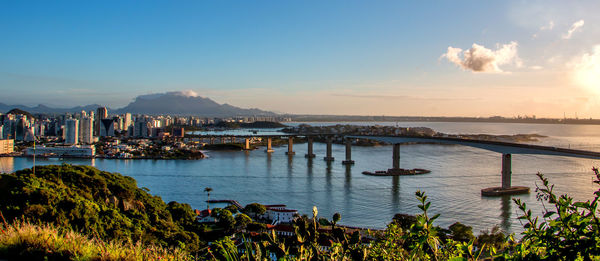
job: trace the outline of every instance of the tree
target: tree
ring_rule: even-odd
[[[167,204],[167,209],[171,214],[173,221],[177,223],[187,225],[192,224],[196,215],[191,208],[192,207],[188,204],[184,204],[173,201],[172,201]]]
[[[233,216],[230,211],[223,209],[222,208],[217,215],[218,221],[217,223],[226,233],[232,230],[235,226],[236,222]]]
[[[223,209],[229,210],[232,214],[236,214],[238,211],[239,210],[237,206],[235,205],[230,205],[226,207]]]
[[[336,212],[333,216],[332,223],[333,223],[333,227],[335,227],[338,222],[339,222],[341,218],[341,214]]]
[[[235,223],[237,227],[241,229],[246,227],[248,224],[252,222],[252,219],[248,216],[246,214],[240,213],[235,216]]]
[[[265,206],[258,203],[253,203],[246,205],[242,211],[243,213],[248,214],[262,215],[266,212],[266,208]]]
[[[209,205],[210,197],[210,192],[211,192],[214,190],[210,187],[205,187],[204,192],[208,193],[207,194],[207,209],[210,209]]]

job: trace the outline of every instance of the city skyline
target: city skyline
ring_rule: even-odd
[[[6,2],[0,10],[0,30],[6,39],[0,42],[0,84],[3,94],[2,103],[32,105],[43,104],[61,108],[98,103],[113,108],[124,107],[139,95],[177,91],[245,108],[256,108],[283,113],[304,114],[386,115],[409,116],[503,116],[530,115],[558,118],[577,115],[581,118],[600,118],[600,105],[595,98],[600,92],[600,32],[597,26],[600,3],[579,1],[491,2],[429,3],[380,2],[375,5],[348,1],[284,3],[267,1],[255,3],[234,2],[228,3],[181,2],[176,5],[158,2],[146,2],[142,4],[111,2]]]

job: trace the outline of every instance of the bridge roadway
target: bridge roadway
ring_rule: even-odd
[[[536,145],[506,142],[467,139],[446,137],[393,136],[354,135],[332,134],[304,134],[262,135],[255,134],[253,135],[209,135],[199,137],[209,137],[213,138],[220,137],[234,137],[245,138],[245,149],[250,149],[249,138],[258,137],[267,138],[267,147],[266,152],[272,152],[271,142],[272,138],[277,138],[288,137],[288,150],[285,154],[294,155],[293,146],[293,137],[308,137],[308,152],[305,156],[309,158],[315,157],[312,150],[314,137],[326,137],[327,153],[323,160],[329,161],[333,161],[332,152],[332,144],[334,136],[342,136],[346,141],[346,159],[341,163],[346,164],[353,164],[354,162],[351,158],[351,139],[364,139],[371,140],[393,144],[393,167],[388,171],[400,170],[400,144],[413,143],[430,143],[460,145],[473,147],[496,152],[502,154],[502,186],[490,188],[482,189],[482,195],[487,196],[495,196],[507,194],[513,194],[528,193],[530,188],[511,185],[511,173],[512,175],[511,162],[512,154],[525,154],[544,155],[561,156],[594,159],[600,159],[600,152],[570,149]]]

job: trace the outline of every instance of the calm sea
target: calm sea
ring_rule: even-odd
[[[311,160],[305,159],[306,144],[298,144],[293,147],[297,154],[292,157],[285,156],[286,146],[276,147],[274,153],[268,154],[262,149],[248,152],[234,151],[209,151],[206,159],[192,161],[178,160],[126,160],[38,159],[37,164],[55,164],[66,163],[92,165],[102,170],[121,173],[137,179],[139,187],[148,187],[151,193],[161,196],[164,200],[188,203],[195,208],[205,208],[206,194],[202,191],[206,187],[213,187],[212,199],[234,199],[243,204],[258,202],[264,204],[275,204],[282,203],[309,215],[313,206],[318,206],[320,216],[330,218],[336,212],[342,213],[342,224],[382,229],[396,213],[414,214],[419,212],[414,194],[418,190],[425,191],[432,202],[431,213],[441,213],[437,225],[447,226],[457,221],[473,226],[476,233],[497,225],[509,232],[521,232],[523,227],[516,218],[520,214],[510,197],[486,198],[480,195],[480,189],[500,185],[501,154],[469,147],[445,145],[402,145],[401,150],[401,168],[425,168],[433,171],[429,174],[418,176],[394,177],[374,177],[361,174],[365,170],[385,170],[392,165],[392,146],[366,147],[353,147],[352,155],[357,164],[347,167],[341,164],[345,154],[343,145],[334,145],[333,150],[335,161],[328,165],[322,158],[325,153],[325,145],[317,142],[314,148],[317,158]],[[535,174],[540,172],[546,175],[559,193],[567,193],[580,200],[589,199],[597,188],[592,182],[592,167],[600,166],[600,162],[596,160],[551,156],[529,155],[513,155],[513,175],[512,184],[532,187],[532,195],[519,195],[537,214],[541,213],[542,205],[536,201],[534,189],[539,182]],[[348,124],[381,125],[395,125],[409,127],[429,127],[439,132],[459,134],[526,134],[535,133],[548,136],[536,144],[600,151],[600,126],[590,125],[555,125],[533,124],[414,122],[361,123]],[[0,158],[0,172],[6,172],[31,167],[33,162],[27,158]],[[312,125],[332,125],[338,123],[308,123]],[[237,131],[247,134],[247,130]]]

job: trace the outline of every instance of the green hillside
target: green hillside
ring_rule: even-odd
[[[136,182],[133,178],[114,173],[105,172],[89,166],[77,166],[64,164],[59,166],[38,166],[34,176],[31,169],[24,169],[11,174],[0,175],[0,210],[7,220],[23,218],[42,223],[49,223],[105,239],[135,242],[149,242],[165,246],[183,246],[190,251],[197,251],[203,244],[198,235],[201,229],[194,221],[195,215],[189,205],[173,202],[166,204],[160,197],[149,194],[147,190],[138,188]]]

